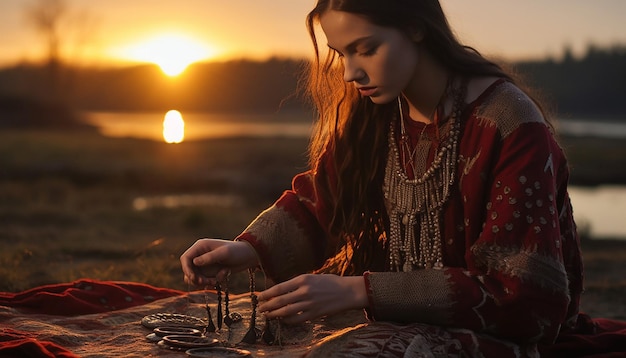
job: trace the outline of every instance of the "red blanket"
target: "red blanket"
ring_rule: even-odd
[[[19,293],[6,293],[0,292],[0,305],[6,306],[31,312],[68,316],[97,313],[117,310],[140,305],[163,298],[183,294],[185,292],[163,288],[158,288],[144,284],[127,282],[106,282],[84,279],[72,283],[42,286]]]
[[[161,313],[182,314],[202,319],[206,318],[206,302],[214,309],[217,305],[216,291],[204,291],[184,292],[154,287],[144,284],[124,282],[104,282],[84,279],[72,283],[45,286],[19,293],[0,293],[0,357],[182,357],[185,353],[165,349],[146,338],[152,331],[141,323],[145,317]],[[269,345],[260,340],[254,344],[241,343],[251,323],[251,301],[248,293],[230,295],[230,312],[239,313],[244,318],[229,329],[225,327],[215,335],[222,341],[239,348],[251,351],[254,356],[281,357],[295,357],[304,355],[311,347],[312,343],[332,334],[339,328],[365,322],[363,312],[356,312],[319,323],[306,324],[281,331],[282,345]],[[259,316],[255,326],[260,329],[264,328],[265,323]],[[217,311],[212,309],[214,321]]]
[[[626,322],[602,318],[593,319],[585,314],[580,314],[578,318],[577,326],[574,333],[560,335],[554,345],[542,347],[542,357],[580,357],[611,358],[626,357]]]
[[[124,282],[104,282],[84,279],[71,283],[45,286],[18,293],[0,293],[0,357],[70,357],[93,356],[127,357],[166,356],[181,357],[180,353],[167,352],[144,339],[150,331],[140,324],[142,318],[151,314],[165,312],[190,314],[197,317],[204,317],[205,292],[187,293],[175,290],[153,287],[145,284]],[[411,333],[412,325],[401,326],[383,322],[366,322],[361,312],[352,312],[347,314],[314,322],[303,326],[283,330],[284,346],[278,347],[261,344],[245,347],[257,355],[272,357],[290,357],[308,354],[309,357],[325,356],[330,352],[349,351],[354,344],[350,338],[374,337],[371,332],[389,332],[393,336]],[[554,345],[542,348],[542,356],[567,357],[626,357],[626,322],[604,319],[593,319],[581,314],[576,334],[562,334]],[[249,319],[249,297],[245,294],[231,296],[231,309],[242,313],[245,319]],[[245,334],[245,325],[241,324],[239,331],[235,330],[235,336]],[[364,356],[380,356],[381,351],[367,351]],[[210,304],[216,304],[215,292],[210,292]]]
[[[91,280],[80,280],[72,283],[42,286],[19,293],[8,293],[0,292],[0,306],[4,306],[30,314],[73,316],[99,313],[122,309],[140,305],[164,298],[184,294],[179,291],[154,287],[139,283],[117,282],[102,282]],[[3,327],[0,330],[0,356],[29,357],[78,357],[75,354],[55,343],[34,338],[31,333],[19,331]]]

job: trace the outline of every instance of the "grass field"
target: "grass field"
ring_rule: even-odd
[[[173,145],[145,140],[105,138],[94,133],[70,133],[3,130],[0,134],[0,263],[0,291],[17,292],[44,284],[66,282],[85,277],[106,280],[134,281],[184,290],[190,289],[183,283],[178,257],[196,239],[204,236],[231,238],[238,234],[258,213],[272,203],[282,191],[289,188],[292,176],[305,168],[306,140],[289,138],[247,138],[189,142]],[[626,260],[626,242],[586,240],[584,244],[587,284],[583,307],[586,312],[607,317],[626,318],[626,309],[623,298],[626,293],[626,280],[623,276]],[[172,207],[150,207],[137,211],[132,204],[138,197],[151,198],[172,194],[211,194],[230,195],[242,200],[226,207],[220,202]],[[571,144],[582,153],[589,154],[578,141]],[[245,291],[245,277],[234,278],[241,281],[240,289]]]
[[[68,281],[84,277],[103,279],[140,281],[160,286],[184,289],[178,257],[196,239],[205,236],[233,238],[262,210],[290,186],[291,177],[305,167],[306,140],[276,138],[272,140],[239,139],[192,142],[175,145],[136,139],[112,139],[89,133],[31,132],[0,131],[0,246],[0,291],[19,291],[43,284]],[[140,211],[133,208],[135,198],[172,194],[199,194],[214,193],[238,195],[244,200],[240,205],[229,207],[213,205],[148,208]]]

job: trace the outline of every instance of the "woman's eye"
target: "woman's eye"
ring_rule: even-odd
[[[363,56],[371,56],[375,54],[377,50],[377,47],[373,47],[364,51],[361,51],[360,55]]]

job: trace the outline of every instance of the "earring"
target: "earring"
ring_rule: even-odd
[[[418,43],[422,41],[424,37],[423,32],[421,31],[416,31],[418,32],[413,32],[410,36],[411,41]]]

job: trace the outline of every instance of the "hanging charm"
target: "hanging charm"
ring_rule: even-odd
[[[255,284],[254,273],[252,269],[248,270],[250,282],[250,294],[252,310],[249,327],[248,331],[241,341],[249,344],[254,344],[258,337],[256,329],[256,319],[258,300],[257,296],[255,293]]]
[[[229,294],[228,281],[228,277],[224,289],[224,303],[225,313],[223,319],[224,324],[229,328],[230,328],[234,321],[233,320],[230,314],[229,307]]]
[[[267,344],[269,345],[273,345],[276,339],[274,335],[271,331],[271,327],[269,317],[268,319],[266,316],[264,329],[261,336],[263,341]]]
[[[212,333],[216,332],[216,328],[214,324],[212,319],[211,310],[209,304],[209,299],[207,291],[207,288],[205,288],[205,307],[207,314],[207,325],[204,330],[203,335],[208,335],[208,333]]]
[[[215,287],[217,295],[217,329],[221,331],[223,319],[222,312],[222,297],[221,286],[218,282]]]

